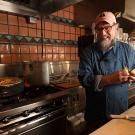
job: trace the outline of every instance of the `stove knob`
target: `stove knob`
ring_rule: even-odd
[[[5,117],[3,120],[4,123],[8,123],[9,121],[9,117]]]
[[[53,101],[53,106],[56,106],[56,101]]]
[[[39,113],[41,111],[41,107],[37,107],[35,110],[36,113]]]
[[[66,99],[62,99],[62,101],[63,105],[67,105],[68,103]]]
[[[23,112],[23,116],[26,117],[29,115],[29,111],[27,110]]]

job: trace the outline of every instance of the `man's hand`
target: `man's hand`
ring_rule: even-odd
[[[120,70],[108,75],[104,75],[102,78],[99,86],[102,87],[109,85],[116,84],[125,83],[123,82],[128,82],[130,73],[129,72],[128,68],[126,66],[124,69]]]
[[[129,82],[135,82],[135,69],[134,69],[130,71]]]

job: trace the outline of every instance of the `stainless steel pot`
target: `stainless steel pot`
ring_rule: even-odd
[[[32,86],[37,86],[48,85],[49,83],[49,73],[48,62],[35,62],[29,63],[31,62],[25,62],[23,68],[24,66],[24,76],[27,82],[28,83]]]

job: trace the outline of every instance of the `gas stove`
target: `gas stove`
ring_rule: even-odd
[[[23,103],[29,101],[31,101],[35,99],[43,96],[47,96],[48,94],[52,94],[53,96],[53,94],[58,92],[59,94],[60,90],[59,89],[49,86],[43,86],[41,87],[35,87],[25,88],[23,92],[22,92],[17,95],[4,98],[1,98],[0,101],[0,111],[1,109],[2,108],[8,106],[12,106],[12,104],[18,104]]]
[[[15,134],[13,135],[20,134],[25,134],[23,133],[27,131],[29,135],[30,134],[30,130],[33,128],[34,131],[35,126],[40,126],[38,125],[30,124],[33,123],[37,124],[37,122],[41,121],[41,125],[42,125],[42,121],[43,119],[44,123],[54,120],[56,117],[60,117],[63,116],[65,121],[66,117],[65,108],[67,100],[68,95],[68,91],[62,91],[56,88],[51,86],[46,86],[48,87],[28,88],[23,91],[23,92],[16,96],[7,98],[0,99],[0,134],[4,135],[7,134]],[[51,133],[52,129],[49,131],[45,131],[49,134],[46,135],[53,135],[54,133],[55,132]],[[46,132],[41,132],[43,133],[37,133],[40,135],[44,134]],[[33,135],[33,131],[31,134]],[[60,133],[58,134],[62,134],[64,133]],[[27,126],[27,130],[26,128]]]

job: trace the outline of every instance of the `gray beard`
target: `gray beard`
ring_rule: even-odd
[[[108,49],[112,48],[113,45],[114,47],[115,40],[113,40],[110,42],[103,40],[104,41],[100,41],[99,44],[100,50],[105,51],[110,50]]]

